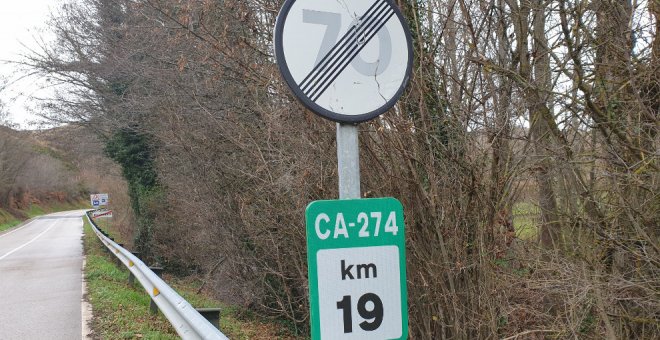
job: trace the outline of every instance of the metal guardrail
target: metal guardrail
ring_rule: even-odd
[[[183,298],[170,287],[145,264],[130,252],[119,245],[104,235],[97,227],[88,214],[85,215],[92,226],[94,231],[98,237],[104,244],[129,270],[132,274],[142,285],[161,311],[173,326],[178,334],[184,339],[229,339],[210,323]]]

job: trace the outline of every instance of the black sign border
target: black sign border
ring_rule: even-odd
[[[275,56],[278,67],[286,83],[298,99],[305,107],[326,119],[340,123],[351,124],[355,124],[371,120],[381,115],[391,109],[401,97],[410,80],[412,71],[413,61],[413,57],[412,38],[409,26],[398,7],[394,4],[392,0],[385,0],[393,9],[403,28],[408,50],[408,62],[404,78],[398,90],[392,98],[376,110],[364,114],[356,115],[347,115],[334,112],[324,108],[310,100],[301,90],[291,74],[285,56],[283,48],[283,32],[287,17],[290,10],[297,0],[286,0],[277,18],[275,27],[274,38]]]

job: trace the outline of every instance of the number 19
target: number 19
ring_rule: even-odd
[[[373,331],[379,328],[383,320],[384,312],[382,301],[379,296],[373,293],[369,293],[362,295],[358,301],[357,307],[359,315],[365,320],[358,325],[365,331]],[[344,333],[353,333],[352,320],[352,315],[351,296],[346,294],[343,299],[337,302],[337,309],[343,310]],[[370,310],[367,309],[367,305],[370,301],[373,306]],[[370,322],[366,320],[373,320]]]

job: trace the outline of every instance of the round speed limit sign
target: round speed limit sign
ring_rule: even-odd
[[[287,0],[278,17],[275,30],[275,53],[278,65],[287,84],[306,107],[325,118],[342,123],[357,123],[373,119],[391,108],[400,97],[410,77],[413,59],[410,32],[400,11],[391,0]]]

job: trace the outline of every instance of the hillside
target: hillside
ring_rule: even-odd
[[[19,221],[43,212],[78,206],[87,190],[80,180],[77,167],[66,159],[61,151],[52,148],[47,144],[33,138],[31,132],[17,131],[0,125],[0,225],[7,227],[15,224]]]
[[[114,228],[124,236],[129,246],[133,238],[134,218],[131,212],[126,182],[122,176],[121,169],[105,155],[104,147],[105,143],[101,139],[103,134],[84,126],[74,125],[66,125],[52,129],[28,132],[30,138],[39,146],[51,151],[52,155],[68,165],[70,169],[74,170],[76,178],[84,192],[84,200],[87,201],[89,193],[108,193],[110,197],[110,207],[114,212]]]
[[[64,126],[40,131],[19,131],[0,125],[0,224],[6,228],[36,214],[57,210],[85,206],[90,192],[112,192],[115,199],[121,201],[121,193],[125,193],[125,185],[118,170],[111,161],[104,157],[102,144],[87,129],[76,126]],[[118,187],[119,193],[114,192]]]

